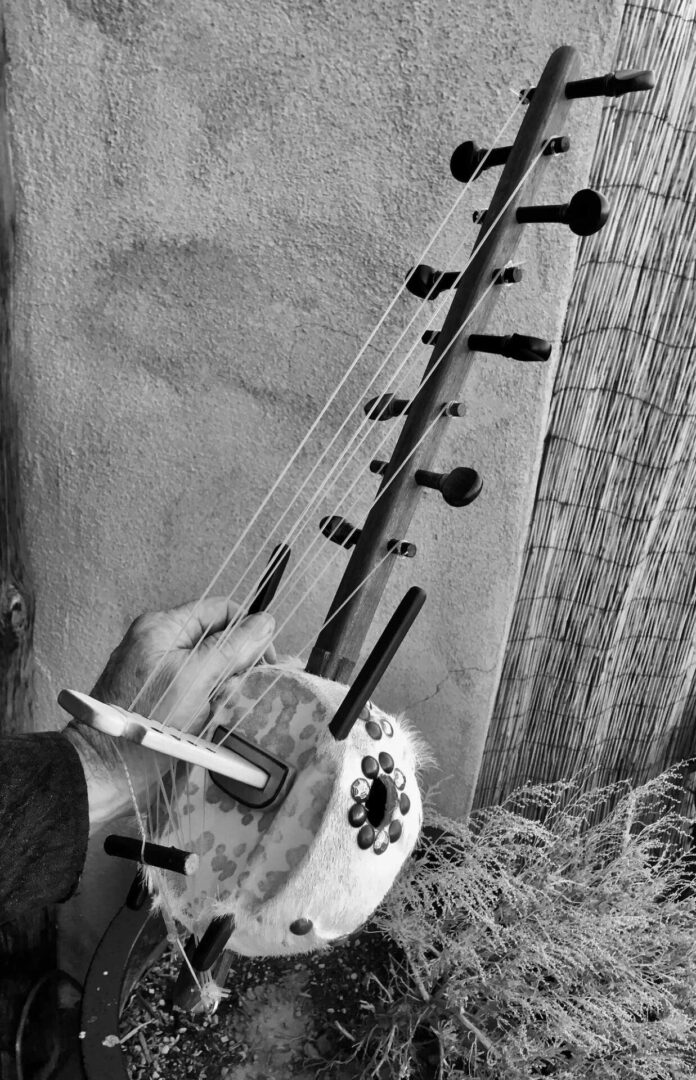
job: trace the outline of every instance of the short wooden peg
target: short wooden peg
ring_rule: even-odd
[[[138,838],[109,834],[104,841],[104,849],[107,854],[136,861],[151,866],[189,876],[197,871],[199,863],[199,857],[196,853],[172,847],[168,847],[148,842],[144,843]]]

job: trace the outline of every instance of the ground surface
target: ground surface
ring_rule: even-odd
[[[168,954],[145,975],[126,1006],[121,1021],[121,1039],[129,1064],[131,1080],[179,1080],[193,1076],[206,1080],[312,1080],[321,1075],[327,1059],[341,1049],[349,1057],[353,1023],[371,1009],[375,975],[383,978],[389,962],[383,938],[365,931],[330,951],[303,958],[256,960],[237,957],[227,982],[230,994],[213,1017],[200,1021],[167,1004],[179,963]],[[359,1067],[345,1067],[340,1076],[359,1076]]]

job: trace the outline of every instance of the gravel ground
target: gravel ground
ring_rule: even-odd
[[[351,1024],[371,1010],[372,975],[384,980],[390,963],[384,939],[367,929],[332,949],[303,958],[253,960],[236,956],[226,985],[230,993],[212,1017],[201,1020],[172,1007],[168,999],[181,959],[169,953],[144,976],[125,1007],[121,1020],[121,1041],[128,1061],[131,1080],[180,1080],[193,1076],[206,1080],[314,1080],[326,1070],[326,1061],[337,1053],[349,1055],[352,1042]],[[359,1065],[342,1067],[341,1078],[359,1077]],[[338,1077],[335,1067],[329,1075]]]

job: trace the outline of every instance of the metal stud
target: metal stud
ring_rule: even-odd
[[[357,801],[363,801],[368,798],[370,791],[370,786],[365,779],[360,778],[354,781],[351,786],[351,796]]]
[[[362,759],[361,768],[364,775],[369,779],[373,779],[377,777],[379,773],[379,763],[373,756],[367,756]]]
[[[411,803],[408,795],[403,791],[399,799],[399,807],[402,814],[405,815],[409,812]]]
[[[370,720],[365,724],[366,731],[371,738],[375,740],[381,739],[383,734],[382,728],[376,721]]]
[[[357,828],[363,825],[367,819],[367,810],[361,801],[353,804],[349,810],[348,817],[349,821],[352,826]]]
[[[362,850],[366,850],[372,847],[375,837],[375,829],[369,824],[365,824],[359,831],[357,839],[358,845]]]
[[[388,848],[390,841],[389,835],[387,829],[380,829],[376,834],[373,845],[373,849],[376,854],[381,854]]]
[[[394,761],[390,754],[381,751],[378,756],[379,758],[379,763],[386,774],[392,773],[394,766]]]
[[[401,822],[397,820],[393,820],[390,824],[388,830],[390,841],[395,842],[402,836],[402,826]]]
[[[312,920],[303,917],[295,920],[291,923],[289,928],[292,933],[299,936],[305,935],[313,929],[313,924]]]

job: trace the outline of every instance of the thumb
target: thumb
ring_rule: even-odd
[[[250,667],[258,661],[269,646],[275,630],[275,619],[267,613],[261,612],[245,617],[224,639],[219,635],[218,653],[221,663],[229,674],[236,674]],[[217,636],[213,635],[210,640]]]

